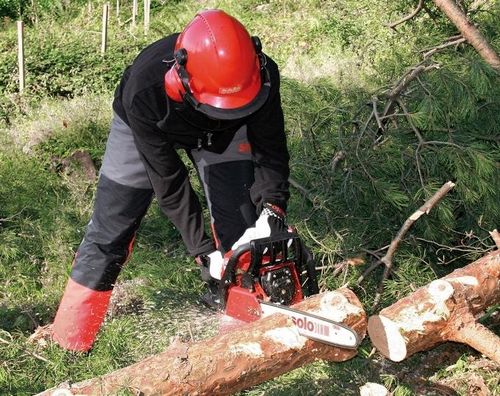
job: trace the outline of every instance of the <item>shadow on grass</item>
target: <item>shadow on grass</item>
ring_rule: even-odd
[[[445,343],[430,351],[417,354],[402,362],[398,363],[390,361],[382,357],[377,353],[372,358],[366,358],[360,355],[348,361],[340,363],[317,362],[305,367],[297,369],[276,379],[249,390],[241,392],[240,396],[264,395],[269,396],[311,396],[315,395],[352,396],[360,396],[360,387],[368,382],[372,382],[384,385],[393,395],[402,396],[416,395],[437,396],[458,396],[457,391],[451,387],[429,379],[441,369],[454,365],[461,356],[471,351],[468,347],[451,343]],[[365,340],[360,348],[370,348],[369,340]]]
[[[28,335],[34,331],[38,326],[42,326],[50,322],[52,318],[52,307],[47,304],[38,303],[38,304],[8,307],[4,305],[0,305],[0,329],[4,330],[10,333],[19,332]]]

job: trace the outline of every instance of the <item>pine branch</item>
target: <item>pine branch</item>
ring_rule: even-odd
[[[392,29],[396,30],[395,28],[399,25],[413,18],[418,15],[423,8],[424,4],[424,0],[419,0],[417,7],[409,14],[397,21],[385,25],[388,27]]]
[[[431,49],[427,51],[423,54],[424,59],[426,59],[430,57],[435,53],[441,50],[451,46],[455,46],[456,47],[461,44],[465,42],[467,40],[459,35],[459,36],[460,37],[450,41],[446,41],[442,44]]]
[[[300,193],[314,205],[316,200],[315,201],[315,196],[308,190],[300,184],[294,179],[290,176],[287,181],[291,184],[290,185],[297,189]]]
[[[395,238],[392,240],[386,253],[382,258],[370,266],[361,276],[358,280],[358,284],[362,282],[378,265],[383,264],[385,265],[383,276],[380,282],[377,290],[372,308],[374,309],[378,306],[384,287],[384,283],[392,271],[393,263],[393,256],[399,245],[409,230],[413,225],[422,215],[427,214],[440,202],[455,185],[452,181],[448,181],[429,199],[416,211],[408,218],[398,232]]]
[[[373,113],[373,114],[376,120],[379,130],[383,130],[384,128],[384,127],[381,120],[380,115],[378,112],[377,105],[377,99],[375,96],[373,99],[372,97]]]
[[[397,101],[412,81],[418,79],[421,74],[434,69],[441,67],[437,64],[425,65],[425,59],[420,63],[409,69],[396,83],[390,91],[386,92],[386,95],[388,99],[384,108],[382,115],[375,116],[378,122],[378,134],[384,133],[385,126],[395,113],[394,112],[397,102]],[[377,108],[374,102],[374,110]]]
[[[422,62],[412,68],[396,83],[394,87],[387,95],[390,100],[394,101],[399,98],[402,93],[408,86],[412,81],[416,79],[419,75],[423,73],[441,67],[437,64],[432,64],[427,66]],[[384,110],[384,115],[388,115],[388,112]]]
[[[370,115],[364,124],[361,130],[360,131],[356,144],[355,151],[355,155],[358,161],[362,168],[362,169],[369,179],[372,185],[376,184],[375,183],[375,180],[368,171],[364,163],[361,159],[359,154],[359,150],[361,142],[362,139],[369,126],[371,121],[374,116],[374,112],[373,109]]]
[[[343,151],[341,150],[337,152],[332,159],[331,164],[331,173],[334,173],[339,163],[346,158],[346,153]]]
[[[445,39],[443,43],[435,47],[424,50],[423,60],[418,64],[409,69],[396,83],[391,90],[385,93],[388,100],[381,115],[376,110],[376,104],[377,96],[372,99],[373,108],[374,110],[370,116],[370,120],[374,115],[378,128],[378,135],[382,134],[388,121],[395,115],[394,111],[398,100],[403,93],[408,87],[412,81],[417,80],[423,86],[419,78],[421,74],[431,70],[438,69],[441,65],[434,63],[426,66],[427,61],[435,54],[450,47],[455,46],[455,47],[467,41],[461,34],[458,34]]]

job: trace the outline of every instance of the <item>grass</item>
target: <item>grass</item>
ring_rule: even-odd
[[[433,139],[442,139],[442,114],[453,116],[453,103],[467,119],[454,118],[453,138],[467,146],[466,156],[453,150],[430,151],[425,155],[426,188],[419,188],[418,176],[413,165],[415,137],[403,123],[389,131],[387,143],[376,150],[355,133],[354,124],[364,121],[371,97],[392,84],[409,67],[419,61],[419,51],[455,32],[441,17],[434,20],[425,13],[395,32],[383,26],[383,22],[396,20],[414,6],[412,2],[335,0],[323,1],[193,1],[155,3],[149,37],[143,38],[140,26],[134,33],[111,18],[110,51],[103,59],[92,52],[98,50],[99,11],[89,15],[85,8],[58,19],[42,19],[37,27],[28,27],[28,52],[32,66],[27,95],[15,95],[15,33],[11,24],[0,35],[0,42],[9,50],[1,56],[0,72],[4,76],[2,106],[0,133],[0,387],[0,395],[29,395],[65,381],[74,382],[106,373],[164,350],[175,336],[198,340],[214,335],[216,318],[196,303],[202,286],[195,264],[187,255],[178,233],[154,202],[142,224],[133,255],[120,276],[108,315],[93,350],[88,354],[67,353],[55,345],[28,341],[36,326],[51,323],[65,285],[73,256],[91,213],[95,184],[83,178],[77,169],[69,173],[61,171],[60,162],[77,150],[87,150],[99,168],[111,117],[112,90],[121,70],[144,44],[183,27],[199,8],[221,7],[241,19],[263,42],[265,51],[281,64],[282,94],[291,159],[292,176],[311,193],[309,199],[293,188],[289,211],[290,223],[295,224],[323,267],[321,287],[332,290],[346,283],[352,285],[372,259],[363,249],[375,250],[388,244],[402,223],[442,181],[456,175],[460,182],[455,191],[430,216],[421,219],[396,255],[394,276],[387,280],[382,305],[390,304],[420,286],[479,256],[476,250],[461,259],[442,245],[489,248],[487,230],[498,223],[498,205],[492,183],[497,176],[498,148],[464,134],[462,130],[495,135],[500,119],[489,103],[498,103],[498,87],[470,49],[442,56],[443,70],[422,80],[428,89],[436,87],[436,95],[419,100],[422,89],[415,85],[409,99],[415,122]],[[385,384],[395,395],[434,394],[429,382],[452,388],[465,396],[471,389],[468,378],[480,388],[483,383],[493,395],[500,394],[494,367],[485,366],[470,348],[445,345],[396,365],[371,352],[371,343],[365,339],[356,358],[341,364],[317,362],[246,391],[244,395],[358,395],[360,386],[369,381]],[[356,292],[368,311],[381,273],[377,270]],[[338,277],[331,276],[334,264],[356,256],[366,265],[350,266]],[[478,20],[494,43],[498,42],[488,13],[482,13]],[[333,172],[332,159],[341,149],[348,155]],[[498,329],[492,314],[485,324]],[[49,52],[30,50],[37,43]],[[435,243],[418,242],[414,237],[427,238]],[[125,8],[121,23],[129,17]],[[377,175],[374,183],[366,173]],[[361,162],[354,154],[361,150]]]

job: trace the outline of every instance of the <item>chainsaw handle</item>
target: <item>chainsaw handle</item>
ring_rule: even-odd
[[[232,252],[232,254],[225,268],[223,276],[219,285],[219,295],[223,310],[225,308],[226,300],[226,296],[227,290],[230,285],[235,282],[235,273],[236,265],[240,257],[245,253],[251,249],[251,243],[245,243]]]
[[[251,264],[248,272],[252,273],[255,267],[259,265],[265,250],[268,248],[271,255],[271,261],[275,260],[275,249],[273,249],[273,244],[280,242],[282,244],[281,249],[282,254],[287,255],[288,248],[287,245],[289,240],[300,240],[296,233],[284,232],[268,237],[256,239],[252,240],[248,243],[243,244],[233,251],[231,256],[226,266],[222,280],[225,283],[229,284],[234,281],[235,271],[236,264],[241,256],[245,253],[249,251],[251,252]],[[288,257],[284,257],[285,260]]]
[[[227,283],[229,284],[234,281],[235,271],[236,265],[240,257],[245,253],[251,249],[251,242],[242,245],[232,252],[232,254],[226,266],[224,271],[224,275],[222,279],[223,283]],[[230,276],[229,282],[230,283],[226,282]]]

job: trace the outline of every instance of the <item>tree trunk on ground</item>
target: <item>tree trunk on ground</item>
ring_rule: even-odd
[[[194,343],[175,342],[164,352],[109,374],[58,389],[66,389],[73,394],[107,395],[116,393],[120,390],[130,390],[137,394],[188,395],[225,395],[232,394],[278,376],[291,370],[319,359],[339,362],[347,360],[355,356],[357,351],[328,346],[305,338],[299,335],[291,320],[283,315],[276,314],[247,324],[232,332]],[[346,287],[335,291],[316,295],[296,305],[297,309],[316,313],[327,318],[343,323],[354,329],[362,340],[366,331],[366,315],[357,296]],[[55,388],[42,393],[39,395],[53,395]]]
[[[500,59],[495,51],[476,27],[468,21],[467,17],[460,9],[455,2],[455,0],[433,0],[436,5],[440,8],[458,29],[462,35],[476,50],[485,61],[491,66],[498,71],[500,71]]]
[[[379,315],[371,316],[368,323],[368,332],[372,342],[383,355],[394,361],[400,361],[420,351],[426,350],[444,341],[453,341],[467,344],[500,364],[500,338],[475,320],[489,307],[500,302],[500,250],[496,250],[476,261],[420,288],[409,296],[382,310]]]

